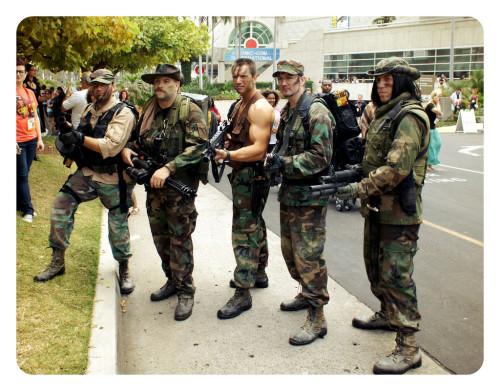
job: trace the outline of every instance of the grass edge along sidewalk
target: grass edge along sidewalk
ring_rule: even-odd
[[[87,367],[89,342],[100,246],[102,206],[98,200],[81,204],[75,216],[75,227],[71,236],[71,244],[66,253],[66,274],[45,283],[34,283],[33,276],[44,270],[50,261],[52,253],[47,240],[50,229],[50,211],[52,202],[68,175],[75,171],[75,166],[70,170],[63,166],[61,157],[55,149],[53,137],[45,137],[44,142],[47,150],[38,154],[42,162],[33,162],[29,179],[33,205],[37,214],[32,224],[24,222],[19,212],[16,216],[16,355],[18,367],[27,374],[85,374]]]

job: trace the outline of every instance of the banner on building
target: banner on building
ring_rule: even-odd
[[[265,62],[274,61],[273,53],[275,49],[271,48],[240,48],[240,58],[249,58],[257,62]],[[236,49],[231,49],[226,53],[224,57],[224,61],[229,62],[236,60]],[[276,60],[280,58],[280,49],[276,48]]]

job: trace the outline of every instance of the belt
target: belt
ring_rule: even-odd
[[[112,164],[114,165],[99,166],[93,165],[89,165],[86,167],[93,171],[102,174],[106,173],[110,175],[111,175],[118,172],[118,169],[116,164]]]

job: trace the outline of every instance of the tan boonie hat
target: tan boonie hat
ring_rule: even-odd
[[[295,60],[282,60],[277,63],[277,71],[272,74],[273,77],[278,77],[276,76],[280,73],[286,73],[294,75],[298,75],[303,76],[304,74],[304,66],[299,62]]]
[[[158,64],[156,68],[155,73],[142,75],[141,77],[143,81],[149,84],[154,84],[154,80],[156,76],[167,76],[173,79],[181,82],[181,74],[180,69],[173,65],[169,64]]]
[[[413,79],[417,81],[420,77],[420,72],[415,68],[411,67],[407,61],[400,57],[391,57],[380,60],[377,64],[374,71],[367,71],[366,73],[371,76],[375,76],[384,74],[388,73],[395,74],[400,74],[407,75]]]
[[[91,83],[98,82],[104,84],[110,84],[114,83],[115,79],[115,77],[113,73],[109,70],[105,69],[98,69],[90,75]]]

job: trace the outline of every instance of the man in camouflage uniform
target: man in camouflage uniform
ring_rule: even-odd
[[[292,278],[300,283],[301,291],[294,299],[282,302],[280,307],[284,311],[294,311],[302,309],[308,309],[307,319],[303,327],[296,333],[290,337],[289,342],[294,345],[302,345],[310,343],[327,334],[327,324],[322,307],[330,301],[327,289],[328,276],[325,262],[322,257],[326,236],[326,219],[328,196],[313,198],[309,196],[309,186],[319,183],[319,176],[326,175],[333,154],[333,129],[336,124],[333,116],[321,101],[305,93],[304,66],[295,60],[282,60],[277,65],[277,70],[273,75],[277,80],[281,94],[289,100],[282,112],[282,119],[278,132],[278,137],[280,148],[276,154],[268,154],[265,167],[272,171],[278,170],[282,173],[283,181],[279,191],[281,243],[282,253]],[[298,111],[303,108],[305,101],[309,118],[307,130]]]
[[[164,166],[155,172],[146,188],[147,192],[146,204],[152,236],[157,250],[162,262],[162,268],[167,278],[165,285],[151,294],[151,301],[161,301],[177,293],[178,301],[174,316],[176,320],[185,320],[191,316],[194,302],[195,288],[192,275],[194,266],[193,259],[193,246],[191,236],[195,229],[197,216],[194,200],[180,194],[175,189],[164,185],[167,178],[171,177],[197,190],[199,183],[199,168],[208,133],[205,117],[200,108],[187,97],[181,95],[179,91],[182,79],[180,69],[170,64],[158,64],[154,74],[142,74],[142,80],[154,86],[155,95],[146,103],[134,136],[138,148]],[[125,148],[122,153],[123,159],[127,164],[132,165],[131,157],[137,154],[129,148]]]
[[[381,301],[381,310],[370,317],[355,317],[352,322],[354,327],[365,329],[388,329],[397,331],[396,348],[391,355],[375,364],[374,373],[402,373],[421,365],[421,353],[414,334],[420,330],[420,315],[417,304],[416,287],[411,275],[414,269],[413,260],[417,250],[418,231],[422,220],[422,200],[421,193],[424,181],[429,141],[429,121],[421,105],[420,92],[415,82],[420,76],[419,71],[400,58],[392,57],[380,61],[369,75],[376,76],[371,98],[377,108],[366,136],[366,148],[363,160],[364,180],[338,189],[337,197],[341,199],[359,197],[362,203],[360,212],[365,218],[364,241],[364,261],[372,292]]]
[[[115,88],[113,72],[101,68],[90,75],[95,102],[87,106],[82,115],[82,120],[77,129],[60,135],[58,142],[67,147],[80,148],[81,156],[77,161],[78,169],[66,182],[53,202],[51,213],[51,229],[49,237],[49,243],[53,250],[53,258],[46,270],[33,278],[38,282],[45,282],[65,272],[65,263],[64,256],[74,224],[74,215],[80,203],[93,200],[98,197],[102,203],[108,210],[108,220],[109,240],[113,255],[119,264],[119,280],[121,292],[127,294],[133,291],[134,285],[128,274],[128,261],[131,255],[127,214],[132,202],[132,194],[133,184],[130,179],[122,170],[120,153],[128,140],[136,121],[132,112],[114,97],[113,93]]]
[[[231,117],[232,129],[228,136],[227,150],[216,150],[215,160],[224,159],[232,169],[230,177],[233,200],[232,242],[236,263],[234,278],[230,284],[236,288],[234,295],[216,314],[221,319],[233,318],[252,307],[252,299],[249,289],[255,286],[263,288],[268,287],[268,278],[265,272],[268,258],[267,232],[262,214],[268,195],[270,183],[269,175],[263,171],[262,161],[266,153],[274,120],[274,110],[264,97],[256,89],[257,73],[255,61],[249,59],[237,59],[232,68],[234,87],[242,98],[235,106]]]

